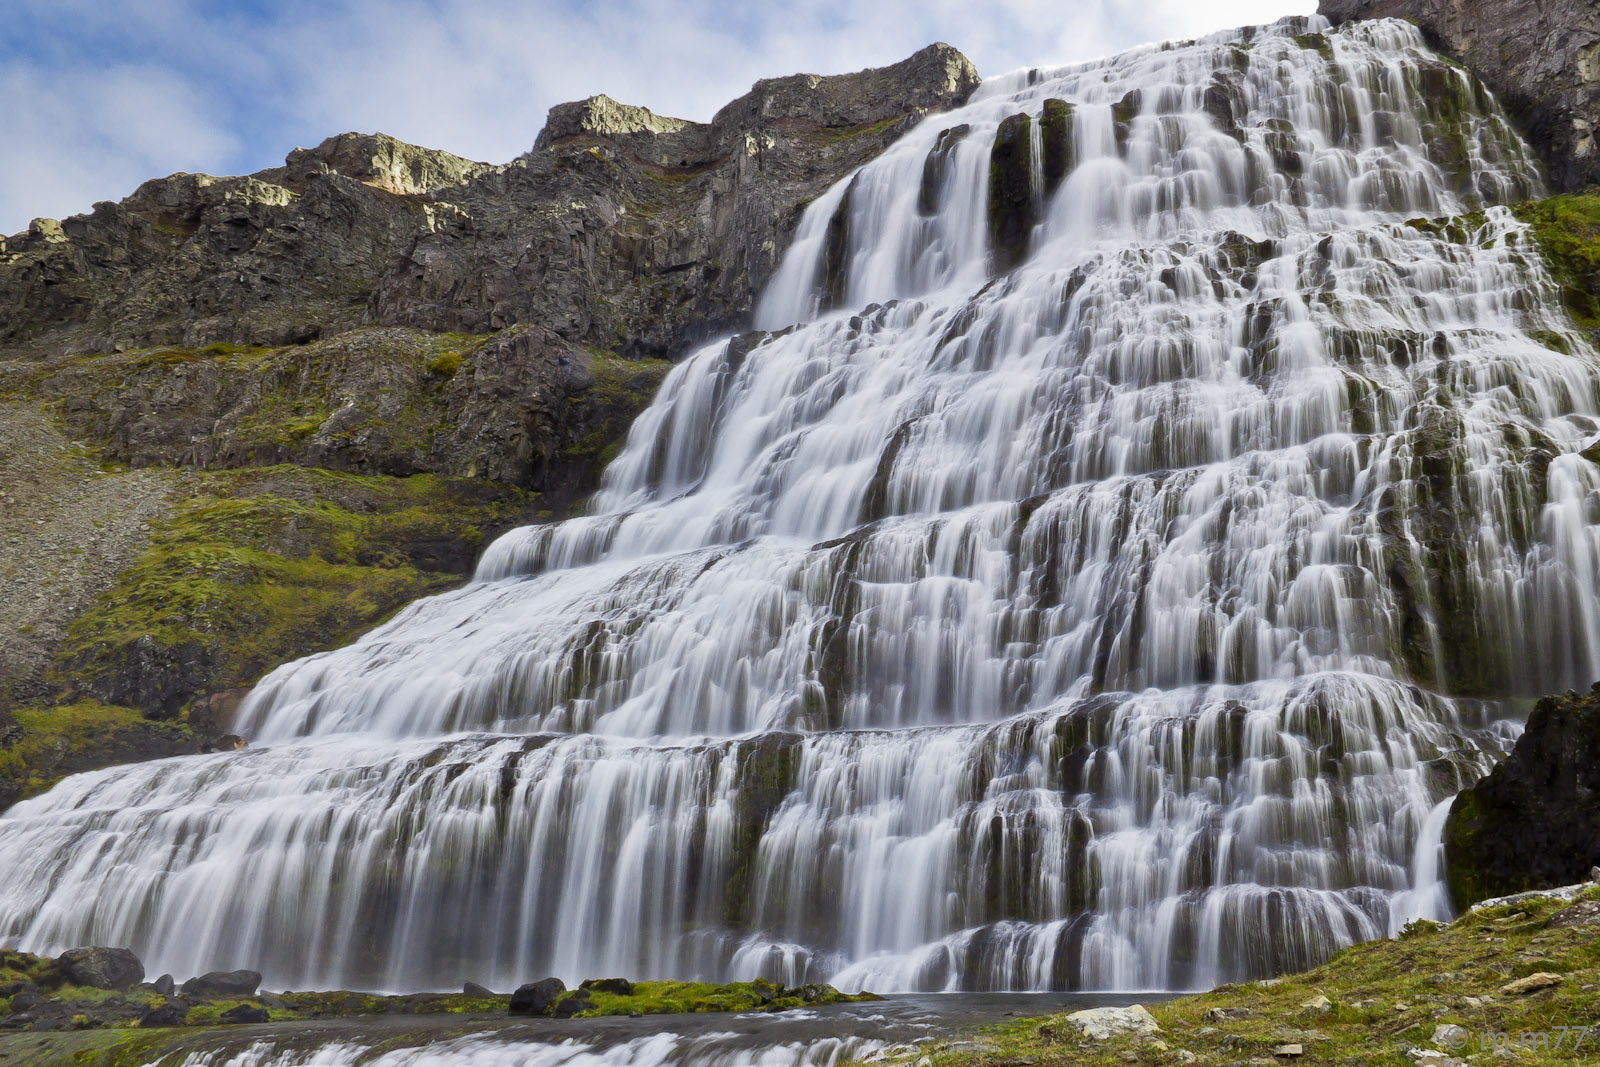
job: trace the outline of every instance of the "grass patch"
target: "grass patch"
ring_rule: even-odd
[[[1109,1067],[1131,1063],[1153,1065],[1293,1062],[1302,1064],[1399,1065],[1416,1062],[1405,1055],[1410,1048],[1439,1048],[1432,1035],[1442,1023],[1464,1027],[1471,1043],[1452,1052],[1474,1063],[1501,1062],[1482,1048],[1482,1035],[1549,1033],[1552,1045],[1562,1028],[1600,1025],[1600,919],[1552,926],[1551,919],[1570,905],[1546,899],[1468,913],[1454,924],[1412,923],[1397,938],[1350,946],[1313,971],[1268,982],[1224,986],[1203,994],[1147,1006],[1163,1030],[1154,1040],[1123,1037],[1096,1043],[1083,1038],[1060,1016],[1020,1021],[982,1030],[974,1042],[948,1042],[916,1053],[929,1054],[935,1067]],[[1528,1048],[1506,1062],[1542,1067],[1589,1062],[1600,1045],[1600,1032],[1586,1037],[1583,1051],[1575,1054],[1570,1033],[1562,1049]],[[1563,976],[1559,984],[1523,996],[1499,992],[1512,979],[1541,971]],[[1274,1049],[1287,1044],[1301,1044],[1304,1055],[1289,1061],[1274,1060]],[[1581,897],[1600,913],[1600,887]]]
[[[428,475],[399,478],[366,476],[283,466],[206,474],[199,494],[153,531],[151,544],[110,590],[68,627],[55,678],[66,689],[159,715],[173,715],[195,691],[247,685],[283,661],[345,643],[412,600],[460,583],[486,537],[485,526],[508,527],[520,518],[533,498],[512,489]]]

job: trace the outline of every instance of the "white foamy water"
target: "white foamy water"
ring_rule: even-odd
[[[258,685],[243,715],[250,750],[79,774],[0,819],[0,937],[40,952],[93,943],[132,946],[155,973],[253,966],[274,986],[413,988],[594,976],[817,979],[870,989],[1186,989],[1313,964],[1337,947],[1449,909],[1438,879],[1439,804],[1498,759],[1516,732],[1503,702],[1600,675],[1600,468],[1578,454],[1600,428],[1597,355],[1568,322],[1530,239],[1503,205],[1540,189],[1529,155],[1489,96],[1398,21],[1351,25],[1321,38],[1302,20],[1068,68],[993,78],[963,110],[931,118],[810,208],[757,316],[774,335],[709,345],[675,369],[611,466],[590,517],[513,532],[492,545],[469,587],[416,603],[351,647],[282,666]],[[1021,267],[993,278],[986,226],[991,144],[1003,119],[1071,104],[1071,169],[1053,192],[1035,166],[1036,220]],[[940,175],[923,175],[941,132],[965,125]],[[1449,229],[1419,221],[1481,212]]]

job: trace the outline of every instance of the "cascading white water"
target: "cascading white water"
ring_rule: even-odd
[[[1289,22],[991,82],[961,111],[931,119],[810,207],[758,314],[771,333],[710,345],[676,368],[612,465],[589,518],[514,532],[492,545],[472,586],[415,604],[351,647],[281,667],[259,684],[243,714],[252,749],[81,774],[0,818],[0,937],[41,952],[87,943],[130,945],[159,971],[253,966],[288,986],[446,987],[465,978],[507,985],[543,975],[811,979],[875,988],[1188,988],[1315,963],[1337,947],[1447,907],[1436,883],[1440,803],[1499,756],[1515,733],[1505,700],[1591,680],[1600,670],[1600,468],[1578,454],[1600,426],[1600,361],[1566,320],[1531,241],[1503,205],[1540,187],[1526,150],[1479,85],[1429,54],[1409,25]],[[1041,112],[1067,102],[1069,172],[1051,192],[1032,125],[1026,139],[1033,213],[1021,266],[991,278],[991,145],[1008,116]]]

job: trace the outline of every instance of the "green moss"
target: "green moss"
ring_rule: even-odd
[[[594,1007],[578,1014],[586,1017],[610,1015],[699,1013],[704,1012],[742,1012],[758,1010],[782,1010],[810,1005],[839,1003],[879,999],[872,994],[848,995],[826,985],[809,986],[802,989],[788,989],[760,979],[753,982],[721,984],[698,982],[652,981],[633,983],[630,996],[591,990],[590,997]]]
[[[1320,968],[1271,982],[1233,985],[1147,1007],[1161,1027],[1160,1045],[1128,1036],[1095,1043],[1079,1037],[1061,1016],[1018,1021],[983,1030],[973,1039],[921,1047],[915,1055],[930,1055],[934,1067],[1119,1067],[1123,1064],[1272,1062],[1274,1048],[1290,1042],[1304,1045],[1304,1063],[1405,1065],[1407,1048],[1430,1048],[1434,1027],[1446,1023],[1463,1026],[1471,1035],[1537,1033],[1592,1024],[1600,1014],[1600,942],[1592,925],[1550,926],[1550,918],[1568,905],[1546,899],[1470,913],[1451,925],[1413,923],[1399,938],[1363,943],[1341,951]],[[1569,1033],[1564,1049],[1532,1049],[1516,1054],[1515,1063],[1541,1067],[1587,1062]],[[1529,995],[1499,995],[1498,989],[1513,978],[1537,970],[1565,975],[1560,985]],[[1305,1005],[1320,995],[1332,1003],[1320,1012]],[[1478,1043],[1455,1052],[1477,1063]],[[1211,1009],[1225,1009],[1227,1018],[1204,1017]],[[1600,888],[1583,898],[1600,901]]]
[[[438,355],[428,363],[428,372],[436,377],[447,378],[453,377],[460,367],[463,358],[461,352],[449,351]]]
[[[1297,35],[1292,39],[1303,49],[1316,52],[1325,60],[1331,61],[1333,57],[1333,51],[1330,40],[1324,35],[1319,33]]]
[[[513,490],[485,488],[481,483],[423,475],[402,479],[279,467],[206,475],[201,492],[154,531],[151,545],[104,596],[69,626],[56,674],[63,687],[115,703],[134,703],[151,710],[129,679],[130,664],[167,656],[200,687],[225,688],[248,684],[284,660],[344,643],[413,599],[458,584],[485,538],[484,523],[514,524],[531,499]]]
[[[1516,216],[1527,225],[1549,268],[1562,289],[1563,303],[1576,324],[1587,331],[1600,331],[1600,195],[1572,195],[1525,203],[1513,209]]]
[[[143,751],[153,746],[163,750],[184,744],[193,738],[187,727],[179,723],[151,723],[136,709],[103,704],[93,700],[80,700],[58,706],[21,708],[12,714],[23,733],[9,748],[0,748],[0,780],[12,782],[20,799],[35,796],[50,789],[66,774],[108,761],[117,762],[119,757],[138,758]],[[0,983],[9,980],[0,974]]]
[[[818,130],[814,136],[815,141],[818,145],[826,147],[865,137],[869,137],[887,132],[898,124],[904,121],[904,117],[896,115],[876,122],[844,127],[825,127]]]

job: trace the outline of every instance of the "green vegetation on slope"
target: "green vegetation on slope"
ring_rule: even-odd
[[[1568,195],[1520,205],[1513,210],[1519,219],[1528,224],[1550,269],[1562,287],[1563,303],[1578,326],[1591,332],[1600,331],[1600,195]]]
[[[155,531],[149,548],[98,602],[71,625],[60,658],[61,684],[111,703],[131,703],[157,714],[175,715],[199,691],[247,685],[279,663],[308,649],[337,647],[410,601],[461,582],[485,536],[481,523],[489,519],[508,526],[526,509],[529,500],[514,490],[428,475],[401,478],[349,475],[294,466],[206,474],[202,491]]]
[[[1571,904],[1543,898],[1476,911],[1447,926],[1424,922],[1410,924],[1398,938],[1354,945],[1310,972],[1265,982],[1224,986],[1206,993],[1148,1006],[1163,1032],[1145,1037],[1126,1035],[1097,1042],[1080,1035],[1062,1016],[1025,1020],[981,1032],[976,1041],[953,1041],[928,1050],[933,1067],[1100,1067],[1290,1062],[1371,1067],[1417,1065],[1411,1050],[1435,1050],[1477,1063],[1502,1062],[1492,1051],[1532,1034],[1510,1062],[1537,1067],[1593,1062],[1600,1053],[1600,1029],[1586,1037],[1582,1053],[1573,1051],[1579,1035],[1567,1030],[1563,1047],[1553,1048],[1562,1029],[1600,1025],[1600,887]],[[1509,983],[1535,975],[1536,990],[1517,992]],[[1439,1026],[1460,1026],[1466,1033],[1434,1039]],[[1277,1051],[1293,1044],[1301,1047],[1298,1057]]]

